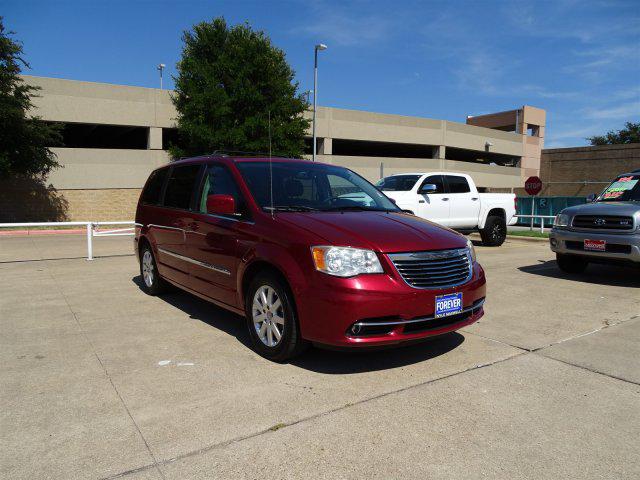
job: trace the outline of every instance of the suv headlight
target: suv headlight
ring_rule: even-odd
[[[476,254],[474,246],[471,240],[469,238],[467,241],[467,247],[470,253],[472,263],[476,261]]]
[[[311,248],[315,268],[319,271],[332,275],[342,277],[349,277],[367,273],[384,273],[375,251],[350,247],[316,246]]]
[[[554,227],[565,227],[569,225],[570,219],[570,215],[561,213],[556,216],[554,223]]]

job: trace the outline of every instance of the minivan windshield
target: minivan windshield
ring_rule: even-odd
[[[336,211],[355,210],[378,211],[401,211],[398,207],[365,179],[346,168],[309,162],[257,161],[238,161],[236,165],[244,179],[256,203],[265,210],[294,211]]]
[[[376,185],[380,190],[385,191],[409,191],[415,186],[416,182],[420,179],[421,175],[394,175],[382,179],[377,182]]]
[[[596,202],[631,201],[640,201],[640,175],[624,175],[619,177],[615,180],[597,197]]]

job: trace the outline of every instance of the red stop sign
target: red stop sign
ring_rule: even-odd
[[[540,178],[536,176],[530,176],[525,182],[525,191],[530,195],[536,196],[542,189],[542,182]]]

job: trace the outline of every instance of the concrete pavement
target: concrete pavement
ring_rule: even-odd
[[[560,273],[546,244],[509,240],[502,248],[477,248],[489,282],[485,318],[459,333],[416,346],[371,353],[339,353],[314,349],[288,365],[271,364],[251,351],[241,318],[179,291],[157,299],[142,293],[129,237],[97,238],[93,263],[82,259],[86,247],[82,236],[0,237],[0,358],[4,367],[0,373],[0,478],[124,478],[128,479],[245,478],[628,478],[640,476],[640,279],[636,271],[592,265],[583,277]]]

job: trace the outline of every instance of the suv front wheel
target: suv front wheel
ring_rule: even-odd
[[[569,273],[580,273],[584,272],[589,262],[583,258],[576,256],[557,253],[556,256],[556,260],[559,267],[562,271]]]

